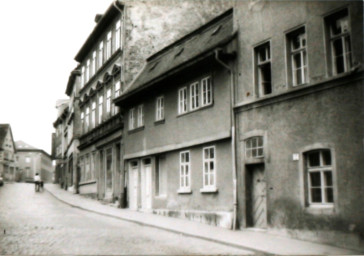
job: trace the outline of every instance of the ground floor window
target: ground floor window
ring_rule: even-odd
[[[306,167],[307,189],[307,195],[308,199],[307,201],[309,205],[332,205],[334,202],[334,191],[333,175],[332,160],[331,151],[327,149],[322,149],[318,150],[310,151],[305,153]]]
[[[190,189],[190,151],[180,152],[180,189],[182,190],[186,190]]]
[[[203,187],[206,189],[215,188],[216,184],[216,158],[215,147],[208,147],[203,149]]]

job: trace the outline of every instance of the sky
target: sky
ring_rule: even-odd
[[[78,63],[73,59],[95,26],[94,18],[97,13],[104,13],[111,4],[113,0],[64,0],[60,1],[48,0],[0,0],[0,7],[0,123],[10,123],[15,142],[21,140],[35,147],[51,153],[51,135],[54,131],[53,123],[57,118],[57,111],[55,107],[57,99],[67,99],[65,92],[70,72],[76,67]]]

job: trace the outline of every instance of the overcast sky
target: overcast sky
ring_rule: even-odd
[[[10,123],[15,141],[20,140],[51,153],[51,133],[54,132],[53,123],[57,117],[55,106],[56,100],[67,98],[65,91],[70,72],[78,65],[73,59],[95,25],[94,18],[96,14],[105,12],[112,2],[111,0],[64,0],[60,1],[44,0],[0,0],[0,66],[0,123]]]

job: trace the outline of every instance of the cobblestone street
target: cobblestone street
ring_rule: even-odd
[[[0,188],[0,225],[1,229],[0,240],[0,254],[14,255],[55,254],[109,254],[159,254],[165,254],[169,255],[176,254],[249,254],[253,252],[240,250],[214,243],[184,236],[107,217],[76,209],[62,203],[53,198],[48,192],[35,193],[33,184],[16,183],[6,184]]]

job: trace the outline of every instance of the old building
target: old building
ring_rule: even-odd
[[[68,114],[69,104],[69,99],[65,99],[61,100],[56,101],[57,118],[53,125],[56,131],[55,136],[52,136],[52,147],[54,151],[52,157],[55,162],[55,176],[54,174],[55,183],[61,184],[61,187],[67,189],[69,184],[71,184],[71,177],[67,176],[66,167],[66,156],[65,152],[67,139],[64,135],[64,132],[67,127],[66,118]]]
[[[11,126],[8,124],[0,124],[0,177],[3,177],[4,180],[9,181],[14,181],[16,173],[16,156],[15,158],[16,149],[11,129]]]
[[[22,141],[16,141],[15,143],[16,149],[17,163],[19,175],[19,181],[32,182],[35,174],[38,173],[43,181],[47,183],[53,182],[54,176],[54,170],[52,164],[52,158],[48,153],[41,149],[36,148]]]
[[[232,122],[231,107],[231,77],[226,63],[231,62],[235,56],[234,52],[233,13],[232,9],[149,57],[143,70],[130,86],[115,102],[121,109],[124,117],[124,158],[127,171],[128,201],[130,209],[153,212],[159,214],[184,218],[230,228],[233,222],[234,199],[233,190],[233,155],[231,126]]]
[[[358,246],[358,234],[364,235],[364,192],[363,129],[364,125],[363,72],[363,3],[359,1],[293,1],[238,1],[235,7],[235,28],[239,33],[238,61],[236,75],[236,93],[235,108],[237,129],[238,219],[241,228],[255,228],[284,230],[294,236],[319,241],[328,240],[342,246]]]

